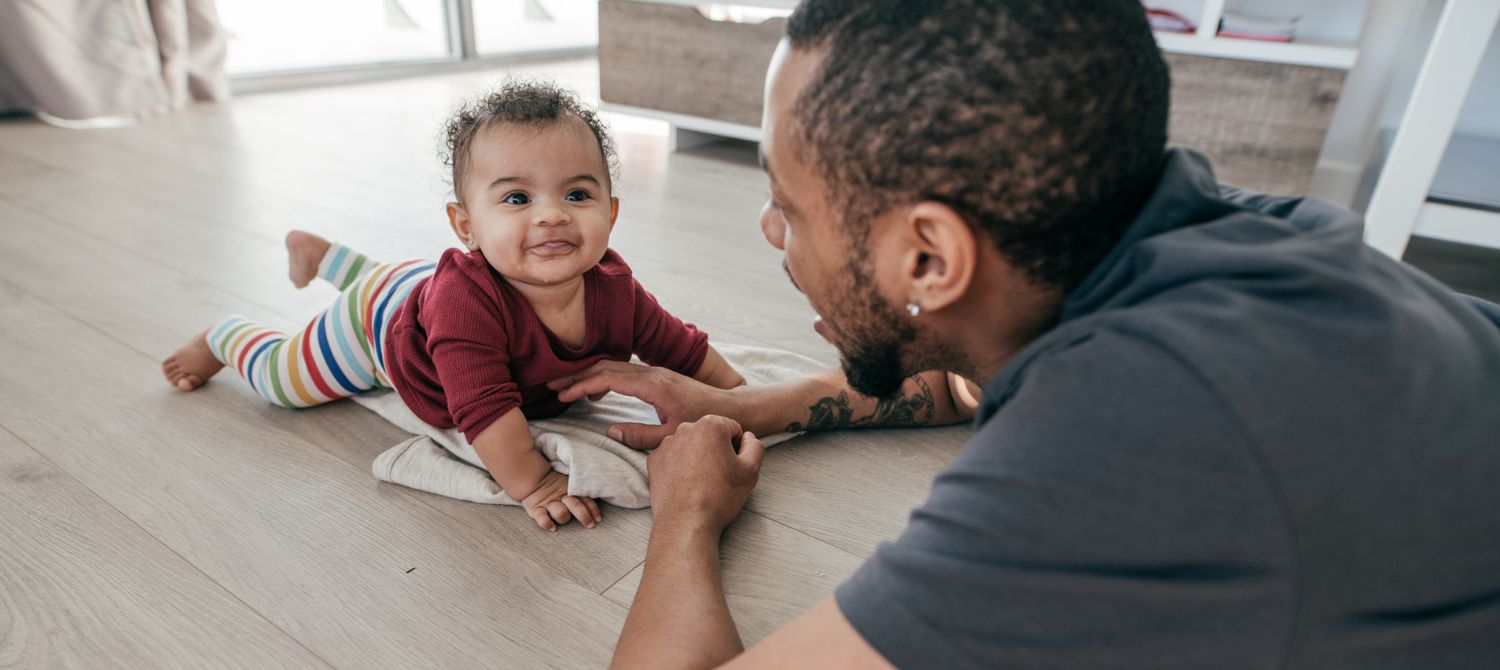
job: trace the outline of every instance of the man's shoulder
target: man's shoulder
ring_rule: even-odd
[[[1199,442],[1209,438],[1217,448],[1229,445],[1244,446],[1244,430],[1228,399],[1198,364],[1170,341],[1150,331],[1137,329],[1129,321],[1065,327],[1023,353],[984,387],[975,441],[998,443],[1015,452],[1032,448],[1046,450],[1103,450],[1116,454],[1189,449],[1205,453]],[[1133,461],[1128,457],[1120,465],[1129,467]]]
[[[899,540],[885,546],[837,593],[841,609],[859,632],[889,659],[912,659],[914,637],[942,640],[990,666],[1015,666],[1076,650],[1079,639],[1110,639],[1117,657],[1104,664],[1131,664],[1164,647],[1205,655],[1233,649],[1249,658],[1270,659],[1287,632],[1272,616],[1287,609],[1294,595],[1290,566],[1292,541],[1272,484],[1230,410],[1191,364],[1152,340],[1126,331],[1104,329],[1054,341],[1022,363],[1012,387],[986,386],[988,412],[971,441],[943,473]]]

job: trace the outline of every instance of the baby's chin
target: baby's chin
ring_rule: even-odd
[[[596,266],[603,257],[607,247],[601,245],[596,251],[590,244],[572,249],[570,253],[545,253],[541,254],[523,253],[518,267],[515,263],[498,264],[486,253],[486,259],[494,270],[509,281],[535,286],[555,286],[574,280]]]
[[[522,283],[533,286],[554,286],[563,284],[576,279],[592,268],[594,264],[583,265],[582,263],[561,263],[554,260],[540,264],[533,262],[529,268],[507,268],[495,267],[496,271],[508,281]],[[538,265],[554,267],[537,267]]]

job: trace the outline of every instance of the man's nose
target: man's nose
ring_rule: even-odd
[[[785,223],[768,200],[762,209],[760,223],[763,234],[768,242],[778,250],[784,250]]]

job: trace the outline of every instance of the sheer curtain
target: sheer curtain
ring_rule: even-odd
[[[78,127],[127,124],[152,115],[179,109],[192,100],[221,100],[227,98],[229,89],[224,70],[225,38],[212,0],[0,0],[0,109],[29,111],[54,124]]]

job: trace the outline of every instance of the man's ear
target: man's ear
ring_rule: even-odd
[[[957,302],[968,292],[975,273],[980,240],[966,220],[948,205],[932,201],[923,201],[914,206],[907,214],[905,224],[911,244],[902,259],[902,278],[908,287],[907,300],[924,311],[936,311]]]
[[[463,205],[457,202],[449,202],[446,206],[446,210],[452,229],[459,240],[468,250],[473,251],[477,249],[477,241],[473,235],[471,222]]]
[[[612,231],[618,217],[620,201],[618,197],[610,197],[610,204],[611,209],[610,216],[610,230]]]

